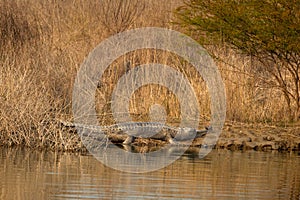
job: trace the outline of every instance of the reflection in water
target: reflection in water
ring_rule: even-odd
[[[0,199],[100,199],[215,199],[300,199],[300,156],[296,154],[269,152],[257,152],[253,151],[241,152],[234,152],[222,150],[213,150],[206,158],[201,160],[197,158],[197,149],[192,149],[181,158],[167,167],[154,172],[141,174],[133,174],[117,171],[104,166],[93,157],[89,155],[49,152],[41,152],[22,149],[14,149],[0,148]],[[115,157],[110,159],[119,159]]]

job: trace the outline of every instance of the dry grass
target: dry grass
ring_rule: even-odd
[[[64,150],[73,150],[83,148],[77,136],[62,130],[56,119],[62,119],[72,120],[71,102],[72,88],[76,73],[84,59],[93,48],[104,39],[118,31],[139,27],[152,26],[167,27],[180,30],[171,23],[173,14],[169,12],[180,4],[180,0],[170,1],[134,1],[142,11],[136,10],[134,15],[124,17],[135,18],[123,23],[121,16],[108,16],[112,12],[106,12],[102,5],[107,5],[108,1],[40,1],[27,0],[21,1],[0,0],[0,7],[0,103],[0,143],[4,145],[25,145],[30,147],[53,148]],[[225,82],[227,93],[227,120],[237,121],[270,122],[283,121],[287,120],[286,109],[282,96],[276,89],[263,87],[252,70],[260,68],[248,58],[240,56],[231,50],[213,47],[215,51],[223,60],[218,63]],[[200,105],[201,119],[203,123],[207,123],[210,115],[209,100],[205,85],[200,76],[190,66],[175,55],[165,52],[150,50],[142,50],[125,55],[114,62],[99,81],[103,83],[97,90],[96,100],[99,119],[106,124],[114,123],[110,109],[110,101],[112,90],[118,79],[125,71],[124,67],[129,60],[132,68],[138,65],[152,62],[166,64],[182,72],[187,76],[197,93]],[[155,85],[149,85],[141,88],[135,92],[130,104],[130,111],[134,119],[140,121],[149,120],[149,109],[153,103],[163,104],[168,112],[167,123],[176,123],[180,120],[179,105],[175,95],[165,88]],[[111,23],[115,26],[107,26],[107,23]],[[130,9],[137,9],[131,5]],[[145,99],[145,95],[150,98]]]

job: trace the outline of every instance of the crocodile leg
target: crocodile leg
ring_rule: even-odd
[[[134,136],[128,136],[122,144],[127,145],[132,144],[134,142],[135,138]]]

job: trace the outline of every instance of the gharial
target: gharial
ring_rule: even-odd
[[[167,141],[172,144],[174,144],[178,141],[190,140],[196,138],[205,136],[208,132],[212,130],[212,127],[207,127],[203,130],[198,130],[194,128],[186,127],[174,127],[158,122],[124,122],[106,126],[90,125],[85,124],[81,123],[73,123],[61,121],[62,125],[67,127],[71,127],[82,130],[80,133],[82,137],[91,137],[96,139],[100,139],[106,137],[105,132],[114,131],[120,131],[125,132],[126,138],[123,142],[123,144],[131,144],[138,137],[155,139],[158,140],[163,140]],[[162,130],[168,130],[166,131],[160,131]]]

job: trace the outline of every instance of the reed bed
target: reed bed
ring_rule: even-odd
[[[116,7],[120,6],[116,0],[114,5],[105,0],[99,1],[42,1],[26,0],[20,1],[0,0],[0,113],[0,144],[8,146],[19,145],[35,148],[45,148],[65,150],[78,150],[83,148],[79,138],[74,132],[64,130],[58,120],[72,121],[72,89],[77,71],[87,55],[94,47],[106,38],[118,32],[134,28],[152,26],[171,28],[180,31],[181,27],[172,23],[175,19],[171,11],[181,4],[181,0],[168,1],[123,1],[121,12],[116,12]],[[265,80],[256,76],[260,66],[250,58],[238,54],[230,48],[215,47],[206,47],[220,57],[216,61],[225,83],[227,96],[227,120],[231,121],[269,123],[288,122],[288,115],[282,94],[277,90],[263,84]],[[110,102],[112,91],[118,80],[128,70],[145,63],[159,63],[168,65],[186,75],[197,94],[201,114],[200,118],[202,124],[208,124],[210,117],[210,100],[205,83],[192,67],[176,55],[162,51],[147,49],[125,54],[111,64],[99,81],[95,99],[98,117],[100,124],[110,124],[115,123],[110,108]],[[130,113],[135,121],[149,121],[149,110],[153,104],[161,104],[167,112],[167,123],[175,124],[180,121],[179,103],[177,97],[165,88],[158,85],[146,85],[135,92],[130,103]]]

